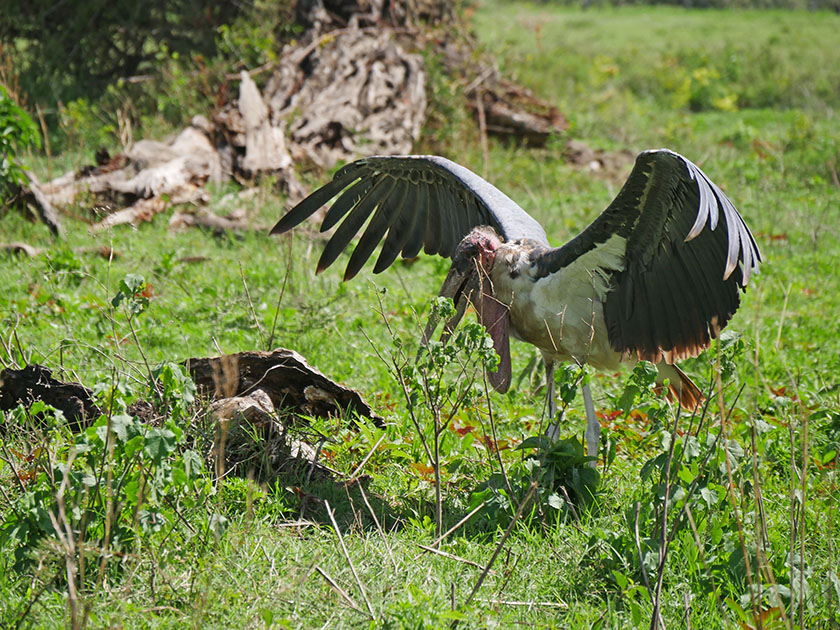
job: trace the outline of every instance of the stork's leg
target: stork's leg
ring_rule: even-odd
[[[546,377],[546,389],[548,413],[548,418],[549,422],[546,431],[546,436],[553,441],[557,440],[559,436],[560,426],[563,419],[562,411],[559,418],[554,418],[558,411],[555,399],[555,381],[554,379],[555,365],[554,361],[545,361]]]
[[[600,423],[596,415],[590,388],[588,381],[583,383],[582,390],[587,420],[587,426],[585,435],[587,444],[587,455],[597,458],[600,439]],[[590,462],[591,467],[597,467],[597,459]]]

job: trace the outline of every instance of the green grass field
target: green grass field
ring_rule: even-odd
[[[457,524],[483,496],[489,505],[439,545],[445,556],[423,550],[436,540],[434,477],[399,384],[386,362],[401,347],[412,358],[430,304],[448,268],[447,261],[426,257],[375,276],[367,270],[345,285],[341,261],[317,277],[313,272],[322,242],[257,233],[218,237],[199,231],[169,232],[165,214],[146,224],[92,236],[82,218],[66,218],[67,238],[52,243],[44,227],[11,213],[0,218],[0,241],[23,241],[45,249],[37,258],[0,256],[0,365],[41,363],[63,378],[95,387],[120,418],[120,438],[105,445],[106,424],[75,437],[66,428],[37,425],[23,410],[3,414],[0,490],[0,627],[89,628],[393,628],[486,627],[636,628],[650,625],[657,580],[661,572],[661,616],[666,628],[840,628],[840,531],[837,453],[840,442],[840,108],[840,14],[779,11],[690,11],[661,7],[579,10],[497,0],[482,2],[472,18],[478,38],[506,73],[558,105],[570,121],[569,135],[537,150],[491,142],[486,160],[473,129],[455,128],[446,155],[474,169],[511,196],[544,225],[554,246],[564,243],[606,207],[622,184],[565,163],[564,142],[570,137],[609,151],[667,146],[694,160],[730,196],[755,234],[765,261],[727,330],[738,333],[682,366],[714,396],[703,418],[680,417],[674,433],[674,411],[643,383],[630,403],[622,393],[645,374],[588,374],[603,421],[603,462],[595,501],[574,503],[545,488],[506,535],[516,504],[505,492],[479,494],[488,481],[499,486],[500,461],[522,499],[529,476],[528,452],[515,447],[539,431],[544,398],[537,352],[520,342],[512,348],[515,386],[506,395],[477,393],[440,438],[443,529]],[[172,370],[159,399],[170,420],[153,430],[135,427],[123,411],[135,398],[151,398],[148,367],[205,355],[278,347],[294,348],[327,375],[359,390],[387,421],[386,428],[339,418],[296,429],[305,436],[328,435],[322,458],[334,469],[348,476],[378,443],[359,483],[283,477],[260,482],[231,476],[218,481],[196,455],[206,443],[209,421]],[[563,438],[583,439],[583,406],[574,369],[557,377],[571,399]],[[151,299],[137,315],[111,303],[129,273],[144,276]],[[265,184],[247,208],[255,222],[270,226],[284,212],[284,202]],[[572,494],[585,469],[572,454],[555,453],[557,474],[566,475]],[[92,155],[76,153],[37,161],[42,180],[53,170],[92,160]],[[53,524],[63,499],[72,535],[56,535]],[[470,594],[500,543],[501,551],[479,589]],[[421,397],[418,413],[428,439],[430,421]],[[466,381],[451,369],[443,378],[458,388]],[[344,554],[324,500],[334,508]],[[440,130],[416,148],[439,146]]]

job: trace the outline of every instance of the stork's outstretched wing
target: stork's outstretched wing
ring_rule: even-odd
[[[663,149],[640,154],[630,175],[616,198],[590,226],[564,246],[546,254],[541,262],[541,273],[551,273],[616,235],[626,240],[623,270],[613,272],[604,310],[611,347],[617,351],[655,362],[665,359],[668,363],[700,353],[726,324],[740,304],[739,288],[743,290],[761,260],[760,252],[751,233],[730,200],[694,163],[671,151]]]
[[[331,265],[359,231],[369,217],[373,215],[350,258],[344,278],[349,279],[357,274],[384,236],[386,238],[373,272],[378,273],[389,267],[400,253],[407,258],[415,257],[423,248],[428,253],[449,257],[462,238],[476,226],[491,225],[508,241],[527,237],[547,247],[548,243],[543,228],[510,198],[470,170],[442,157],[432,156],[366,157],[348,164],[337,172],[332,181],[315,191],[280,219],[272,230],[273,234],[285,232],[305,220],[336,195],[342,193],[327,212],[321,227],[322,232],[328,230],[344,219],[326,245],[318,264],[318,272]]]

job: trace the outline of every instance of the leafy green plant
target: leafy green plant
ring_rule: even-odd
[[[161,401],[165,407],[166,415],[176,422],[187,419],[189,410],[195,400],[196,388],[195,384],[187,372],[184,366],[175,364],[171,362],[166,362],[152,370],[151,374],[153,381],[152,385],[159,393]]]
[[[111,301],[112,307],[117,308],[121,305],[125,306],[126,311],[130,317],[138,315],[147,309],[149,302],[149,297],[146,291],[147,287],[145,280],[141,275],[129,273],[125,275],[121,281],[117,292]]]
[[[16,156],[27,147],[40,147],[41,139],[35,124],[26,112],[13,101],[4,87],[0,84],[0,203],[4,203],[12,196],[16,195],[21,185],[25,184],[27,180],[22,166]]]
[[[496,473],[476,487],[470,498],[470,508],[475,509],[483,505],[481,512],[490,528],[506,527],[529,491],[532,481],[536,481],[537,485],[534,511],[541,515],[540,522],[552,525],[570,517],[579,518],[578,510],[589,509],[594,505],[600,478],[599,472],[589,465],[593,458],[586,455],[584,447],[578,438],[574,437],[553,441],[543,435],[525,439],[516,449],[528,453],[523,459],[508,468],[506,474]]]
[[[192,450],[178,448],[184,439],[183,429],[170,420],[160,427],[150,427],[131,415],[117,414],[112,416],[103,415],[81,433],[71,437],[60,427],[51,440],[33,451],[34,455],[19,461],[19,476],[26,480],[12,510],[2,524],[2,539],[14,548],[16,570],[22,570],[35,560],[45,543],[55,544],[81,568],[91,555],[95,560],[93,566],[66,579],[79,579],[78,589],[103,578],[102,572],[113,555],[122,556],[133,549],[140,536],[181,527],[182,511],[191,511],[205,502],[212,488],[203,471],[202,458]],[[28,414],[55,414],[54,410],[37,401],[28,409]]]
[[[446,430],[461,409],[474,409],[487,393],[487,386],[483,376],[486,370],[496,369],[499,360],[490,337],[482,325],[476,322],[464,322],[454,331],[445,331],[446,339],[439,341],[429,339],[418,349],[415,361],[411,361],[405,351],[406,342],[391,329],[393,349],[388,364],[403,392],[408,412],[434,474],[437,534],[442,533],[441,444]],[[457,313],[452,299],[439,297],[432,302],[430,310],[430,322],[450,321]]]

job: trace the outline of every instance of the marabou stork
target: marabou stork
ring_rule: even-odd
[[[421,251],[453,258],[440,294],[454,299],[458,313],[445,329],[452,330],[470,302],[492,339],[501,363],[488,377],[495,390],[506,392],[511,382],[509,334],[539,348],[546,366],[549,417],[554,420],[554,362],[573,361],[612,371],[622,362],[650,361],[657,365],[660,386],[668,379],[670,396],[692,411],[702,398],[699,388],[674,364],[677,360],[698,355],[730,320],[761,257],[752,234],[727,196],[691,161],[668,149],[642,152],[615,200],[585,229],[562,247],[551,247],[542,227],[510,198],[469,169],[438,156],[367,157],[350,163],[280,219],[271,233],[283,233],[305,220],[341,192],[326,214],[320,231],[330,230],[344,219],[326,244],[316,271],[329,267],[371,217],[350,258],[343,279],[355,277],[384,236],[384,243],[373,271],[377,274],[391,265],[399,254],[410,259]],[[600,430],[588,386],[584,385],[588,453],[596,456]]]

